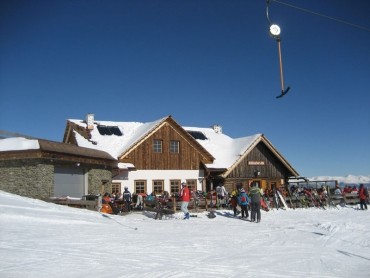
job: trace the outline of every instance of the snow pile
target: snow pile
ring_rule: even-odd
[[[325,210],[316,209],[276,210],[262,213],[262,222],[258,224],[231,217],[231,211],[225,210],[217,211],[216,219],[208,219],[205,213],[194,213],[190,220],[182,220],[182,212],[164,220],[154,220],[152,213],[135,213],[125,216],[114,216],[104,217],[97,212],[60,206],[18,196],[0,191],[0,221],[1,225],[0,248],[0,277],[51,277],[55,276],[72,277],[243,277],[368,277],[370,269],[370,213],[352,208],[332,208]]]

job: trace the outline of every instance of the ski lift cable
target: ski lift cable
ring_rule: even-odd
[[[267,0],[269,4],[269,2],[274,2],[292,8],[308,13],[325,18],[331,20],[350,26],[355,28],[360,29],[365,31],[370,32],[370,28],[352,23],[347,21],[343,20],[330,16],[323,14],[307,9],[290,4],[277,0]],[[268,12],[267,10],[267,16],[269,21],[269,19]]]

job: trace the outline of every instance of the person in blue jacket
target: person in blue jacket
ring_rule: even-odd
[[[241,218],[247,218],[249,217],[248,210],[249,198],[244,189],[242,187],[238,196],[238,204],[240,205],[241,209]]]

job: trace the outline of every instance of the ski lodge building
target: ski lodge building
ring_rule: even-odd
[[[85,120],[68,119],[66,125],[63,142],[69,144],[102,151],[117,159],[118,167],[112,171],[111,192],[122,192],[126,185],[131,192],[160,194],[165,191],[171,194],[179,191],[181,182],[186,181],[189,186],[196,190],[209,191],[222,182],[229,192],[239,184],[248,187],[251,181],[258,182],[264,189],[284,185],[289,178],[300,176],[297,172],[262,133],[234,139],[222,133],[222,128],[216,125],[210,128],[186,127],[181,126],[170,116],[149,123],[127,122],[99,121],[95,119],[93,114],[88,114]],[[89,191],[90,195],[97,193]]]

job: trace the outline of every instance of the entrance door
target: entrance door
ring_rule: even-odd
[[[79,168],[64,168],[60,167],[60,168],[56,167],[54,174],[54,197],[67,196],[80,198],[85,195],[85,190],[84,173],[83,169]]]

